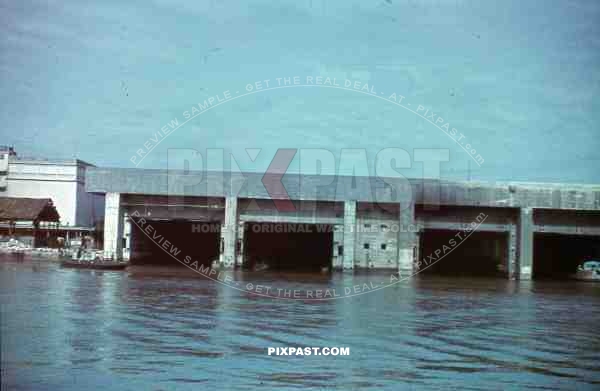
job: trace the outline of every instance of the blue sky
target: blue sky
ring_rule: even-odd
[[[230,101],[192,120],[165,139],[139,166],[147,168],[165,168],[168,148],[193,148],[202,152],[209,148],[222,148],[234,154],[242,170],[264,171],[278,148],[327,148],[337,157],[344,148],[366,148],[371,169],[376,155],[382,148],[404,148],[412,155],[415,148],[448,148],[451,160],[442,165],[442,177],[471,178],[489,180],[519,180],[600,183],[600,3],[593,0],[559,1],[390,0],[374,1],[185,1],[93,2],[81,1],[41,2],[0,0],[0,26],[0,144],[14,144],[20,154],[65,158],[75,156],[102,166],[134,167],[129,158],[159,129],[197,103],[226,90],[235,91],[260,80],[309,75],[358,80],[382,91],[403,94],[407,100],[431,109],[461,131],[485,161],[479,168],[458,145],[421,117],[378,99],[349,91],[320,88],[273,90]],[[245,148],[261,148],[261,153],[254,162],[246,155]],[[414,162],[408,176],[422,175],[420,163]],[[295,160],[290,170],[299,168]]]

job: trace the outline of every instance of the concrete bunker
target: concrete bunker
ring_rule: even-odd
[[[576,272],[577,266],[582,262],[586,260],[586,257],[600,258],[600,236],[574,235],[568,235],[552,233],[534,233],[533,264],[533,278],[538,279],[566,279],[572,274]]]
[[[282,271],[297,271],[318,272],[326,269],[331,271],[333,246],[333,225],[323,224],[252,222],[246,222],[244,226],[244,268],[256,270],[266,266],[269,270]]]
[[[213,260],[218,259],[220,251],[220,222],[197,222],[181,220],[147,220],[147,225],[140,228],[137,224],[132,224],[131,235],[131,250],[130,263],[137,265],[185,266],[172,257],[174,257],[182,261],[188,256],[199,264],[210,265]],[[146,229],[149,224],[153,229]]]
[[[505,232],[473,232],[467,239],[459,240],[459,236],[465,239],[466,233],[452,230],[436,229],[426,229],[421,232],[419,243],[419,251],[421,263],[420,272],[424,274],[430,274],[458,276],[469,276],[506,277],[508,273],[507,268],[509,234]]]

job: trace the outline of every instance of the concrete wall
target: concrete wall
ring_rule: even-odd
[[[265,199],[240,199],[239,204],[239,210],[240,220],[252,222],[271,222],[317,224],[343,224],[343,204],[325,203],[310,201],[295,201],[296,210],[292,211],[279,211],[271,200]]]
[[[487,183],[425,179],[409,179],[410,189],[406,188],[406,179],[392,178],[315,175],[285,174],[281,180],[289,197],[293,200],[314,200],[343,202],[347,200],[354,200],[360,202],[386,202],[390,203],[411,202],[418,204],[431,203],[435,204],[507,208],[517,208],[522,207],[589,210],[600,210],[600,185],[506,182]],[[152,170],[109,168],[90,168],[87,174],[86,191],[102,193],[111,192],[143,194],[179,194],[214,197],[222,197],[234,195],[240,198],[272,198],[263,183],[265,175],[257,173],[236,173],[192,172],[188,173],[164,170]],[[390,199],[390,186],[396,190],[396,199]],[[285,194],[276,194],[274,198],[286,198]]]
[[[399,220],[398,217],[398,211],[392,212],[380,209],[371,204],[363,207],[359,206],[357,213],[356,224],[356,235],[354,253],[354,266],[357,268],[386,268],[395,269],[397,268]]]
[[[85,192],[85,185],[78,181],[77,186],[76,217],[75,221],[77,226],[92,227],[98,222],[104,219],[105,200],[103,195],[99,194]]]
[[[287,174],[282,181],[297,210],[284,212],[276,209],[258,174],[209,173],[198,183],[189,182],[180,189],[173,185],[173,173],[162,170],[90,169],[87,190],[102,193],[118,190],[139,195],[141,198],[183,194],[221,199],[225,212],[220,218],[229,225],[239,226],[242,222],[281,222],[315,224],[330,224],[334,226],[332,263],[335,268],[349,270],[356,268],[378,268],[393,269],[411,274],[415,271],[413,262],[422,256],[418,253],[419,231],[425,229],[459,231],[476,222],[477,230],[506,233],[508,247],[492,249],[495,257],[502,257],[509,278],[531,279],[533,232],[550,232],[588,234],[600,233],[600,187],[592,185],[526,184],[519,183],[491,184],[410,180],[411,189],[396,195],[397,200],[381,203],[376,194],[384,187],[380,178],[327,177],[321,178]],[[240,236],[236,233],[224,235],[227,263],[232,263],[235,245]],[[376,208],[374,201],[381,205],[396,205],[390,208]],[[435,191],[427,194],[427,187],[433,187]],[[475,220],[481,215],[485,216],[485,221]],[[558,214],[549,210],[559,210]]]

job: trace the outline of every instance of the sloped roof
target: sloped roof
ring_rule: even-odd
[[[0,219],[5,221],[10,220],[16,221],[21,220],[29,220],[50,221],[55,222],[59,220],[59,215],[50,198],[43,198],[39,199],[35,198],[24,198],[0,197]]]

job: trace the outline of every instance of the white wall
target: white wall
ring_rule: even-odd
[[[61,163],[41,161],[11,160],[9,166],[6,189],[0,192],[0,196],[11,197],[44,198],[51,198],[60,216],[60,225],[92,227],[97,220],[103,220],[104,212],[104,196],[86,193],[84,184],[85,176],[85,166],[78,164],[74,161]]]
[[[74,225],[76,221],[76,182],[58,182],[35,180],[13,180],[8,177],[6,190],[2,194],[7,197],[45,198],[51,198],[60,216],[60,221],[62,225]]]

